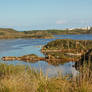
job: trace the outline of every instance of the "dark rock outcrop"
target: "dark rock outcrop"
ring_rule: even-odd
[[[77,70],[79,67],[84,65],[84,62],[86,64],[90,64],[90,65],[92,69],[92,49],[89,49],[86,53],[82,55],[80,60],[79,61],[74,64],[76,65],[74,65]]]

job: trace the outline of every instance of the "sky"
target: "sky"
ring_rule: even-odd
[[[92,26],[92,0],[0,0],[0,27],[9,28],[13,28],[21,31],[22,30],[29,30],[46,29],[59,29],[72,28],[83,27]]]

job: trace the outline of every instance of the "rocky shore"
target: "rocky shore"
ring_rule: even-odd
[[[46,59],[42,57],[38,57],[37,55],[33,54],[29,54],[27,55],[22,56],[20,57],[11,56],[7,56],[0,58],[4,61],[14,61],[15,60],[28,62],[34,62]]]

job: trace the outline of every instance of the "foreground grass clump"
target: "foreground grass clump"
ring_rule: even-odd
[[[40,71],[41,72],[31,69],[30,67],[26,67],[21,65],[15,65],[17,66],[12,65],[0,64],[0,92],[92,92],[92,71],[90,71],[90,69],[86,67],[84,67],[82,71],[82,69],[80,69],[80,74],[78,76],[74,77],[67,76],[63,77],[60,73],[57,77],[49,78],[47,76],[43,76],[42,72]]]

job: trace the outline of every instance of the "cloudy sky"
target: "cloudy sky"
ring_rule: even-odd
[[[58,29],[69,28],[92,26],[92,0],[0,0],[0,27],[9,27],[14,28],[18,30],[23,30],[44,29]]]

